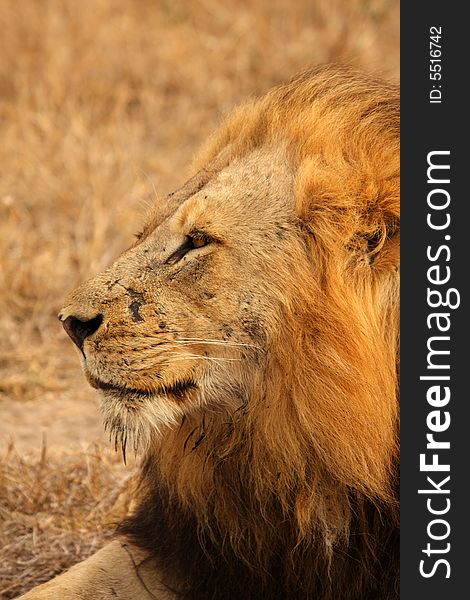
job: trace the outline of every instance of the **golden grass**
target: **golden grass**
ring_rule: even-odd
[[[3,0],[0,6],[0,320],[0,411],[47,409],[48,397],[63,393],[70,403],[83,403],[92,394],[81,376],[76,355],[55,319],[65,293],[82,280],[103,268],[130,243],[148,203],[183,182],[196,148],[223,115],[248,96],[258,94],[308,66],[329,61],[345,62],[398,77],[398,0],[60,0]],[[93,459],[84,454],[61,454],[53,447],[53,459],[25,459],[10,449],[0,464],[0,597],[9,598],[60,571],[95,550],[110,533],[102,502],[119,488],[127,473],[108,458]],[[15,429],[6,432],[0,421],[0,436],[15,438]],[[94,476],[100,485],[90,484]]]
[[[110,538],[116,525],[129,509],[129,499],[128,488],[133,480],[133,471],[126,472],[116,456],[95,447],[86,452],[49,457],[45,446],[36,457],[21,457],[11,445],[0,461],[0,517],[2,524],[0,531],[0,598],[12,598],[38,584],[46,581],[74,564],[78,559],[88,556],[101,547],[106,540]]]

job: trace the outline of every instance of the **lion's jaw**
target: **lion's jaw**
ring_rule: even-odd
[[[279,306],[282,291],[273,276],[274,271],[289,273],[293,240],[302,243],[295,229],[293,193],[284,155],[278,151],[258,151],[222,171],[200,191],[171,208],[171,202],[155,208],[136,244],[122,255],[109,269],[82,285],[70,295],[60,316],[64,322],[69,316],[85,323],[100,316],[100,327],[86,338],[81,349],[82,366],[91,385],[100,390],[104,424],[118,445],[144,451],[159,432],[178,423],[182,417],[205,408],[233,413],[246,405],[255,380],[262,380],[270,329],[274,329],[280,317]]]

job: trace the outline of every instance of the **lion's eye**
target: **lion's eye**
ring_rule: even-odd
[[[186,236],[186,241],[171,255],[170,255],[166,261],[167,264],[174,264],[183,258],[186,254],[192,250],[201,248],[209,244],[212,240],[208,236],[198,233]]]
[[[196,234],[192,236],[189,236],[193,247],[196,248],[200,248],[207,245],[209,243],[209,239],[205,236],[201,234]]]

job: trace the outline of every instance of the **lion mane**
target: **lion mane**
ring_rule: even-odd
[[[253,261],[259,259],[259,278],[241,313],[239,346],[248,341],[263,352],[247,350],[245,368],[221,359],[210,371],[219,373],[209,389],[207,403],[196,397],[197,379],[166,389],[168,424],[157,436],[147,435],[138,508],[119,527],[118,533],[150,554],[166,585],[178,598],[195,600],[224,599],[386,600],[398,598],[398,433],[397,375],[399,275],[399,98],[397,86],[340,66],[322,66],[307,72],[238,109],[220,127],[202,152],[196,175],[152,215],[132,254],[149,242],[154,228],[190,198],[208,198],[203,194],[213,183],[216,191],[232,184],[239,164],[241,172],[236,187],[247,203],[250,193],[250,176],[242,172],[247,161],[258,182],[264,180],[276,203],[292,203],[294,216],[288,222],[280,215],[272,234],[254,229],[246,234]],[[125,287],[135,327],[146,327],[146,292]],[[119,443],[125,445],[133,432],[119,416],[115,401],[105,416]],[[238,374],[235,381],[219,379],[221,367]],[[231,321],[224,324],[227,339],[234,339],[236,326]],[[198,304],[198,314],[209,310],[212,295]],[[256,292],[265,294],[265,305],[255,311]],[[245,223],[233,222],[234,231],[241,232]],[[185,394],[192,400],[191,409],[185,409]],[[237,282],[232,293],[240,301]],[[191,271],[194,281],[204,275]],[[137,426],[133,436],[145,435]],[[184,277],[182,269],[171,281]],[[222,293],[231,293],[227,282]],[[196,248],[206,243],[198,238]]]

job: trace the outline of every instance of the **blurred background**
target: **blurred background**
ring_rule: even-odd
[[[152,202],[183,183],[199,144],[238,103],[288,79],[309,66],[332,61],[350,64],[397,80],[399,76],[399,1],[393,0],[0,0],[0,598],[6,600],[45,580],[96,550],[110,536],[113,526],[128,508],[134,470],[109,451],[101,427],[95,394],[82,377],[78,357],[56,318],[64,296],[81,281],[106,267],[131,242]]]

